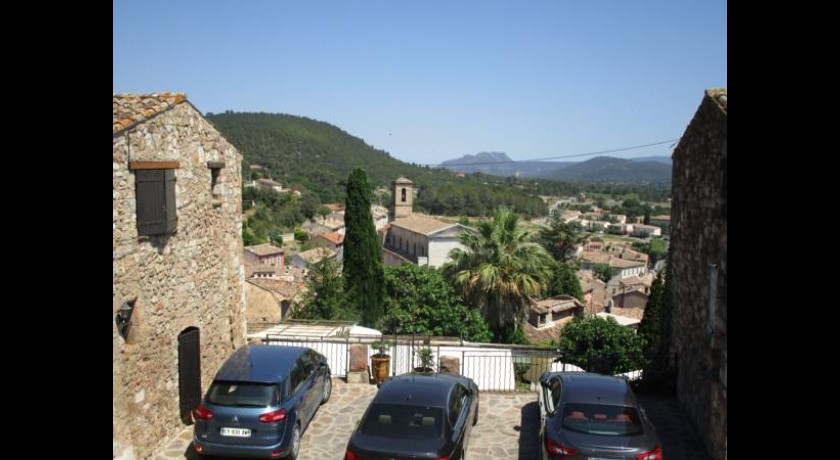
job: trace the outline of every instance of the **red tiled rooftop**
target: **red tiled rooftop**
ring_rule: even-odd
[[[321,237],[329,241],[334,244],[342,244],[344,237],[340,233],[334,232],[328,233],[320,233],[315,236],[317,237]]]
[[[135,124],[149,119],[186,100],[185,93],[164,92],[162,93],[140,94],[129,94],[113,95],[113,132],[114,134]]]

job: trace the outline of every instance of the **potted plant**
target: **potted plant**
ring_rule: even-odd
[[[372,346],[378,352],[371,356],[371,371],[373,379],[378,386],[388,377],[390,364],[390,357],[387,353],[388,349],[388,345],[385,341],[381,340],[373,343]]]
[[[424,346],[417,350],[417,356],[419,361],[419,365],[413,369],[417,372],[434,372],[434,363],[435,359],[432,350],[428,346]]]

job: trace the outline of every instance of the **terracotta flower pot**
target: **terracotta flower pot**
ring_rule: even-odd
[[[390,355],[376,354],[371,357],[371,364],[372,376],[377,385],[381,384],[388,377],[390,364]]]

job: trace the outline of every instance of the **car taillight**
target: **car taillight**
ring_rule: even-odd
[[[358,458],[355,453],[348,449],[345,454],[344,459],[345,460],[358,460]]]
[[[576,450],[558,443],[549,437],[546,441],[546,448],[548,453],[555,455],[564,456],[569,457],[577,455],[578,452]]]
[[[286,413],[284,409],[278,409],[280,410],[273,411],[259,416],[259,420],[262,422],[271,423],[277,422],[285,420]]]
[[[662,452],[660,446],[657,446],[656,448],[648,452],[636,455],[636,460],[663,460]]]
[[[193,413],[196,419],[209,420],[213,418],[214,413],[202,405],[200,405],[195,409],[194,409]]]

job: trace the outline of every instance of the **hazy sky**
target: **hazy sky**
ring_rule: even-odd
[[[404,161],[428,165],[482,151],[504,151],[514,160],[538,159],[632,146],[677,138],[684,132],[707,88],[727,86],[727,55],[726,0],[653,0],[649,1],[553,0],[544,1],[386,0],[274,0],[260,1],[114,0],[113,41],[113,93],[182,91],[201,112],[247,111],[296,114],[331,123]],[[672,154],[670,144],[610,154],[621,158]]]

